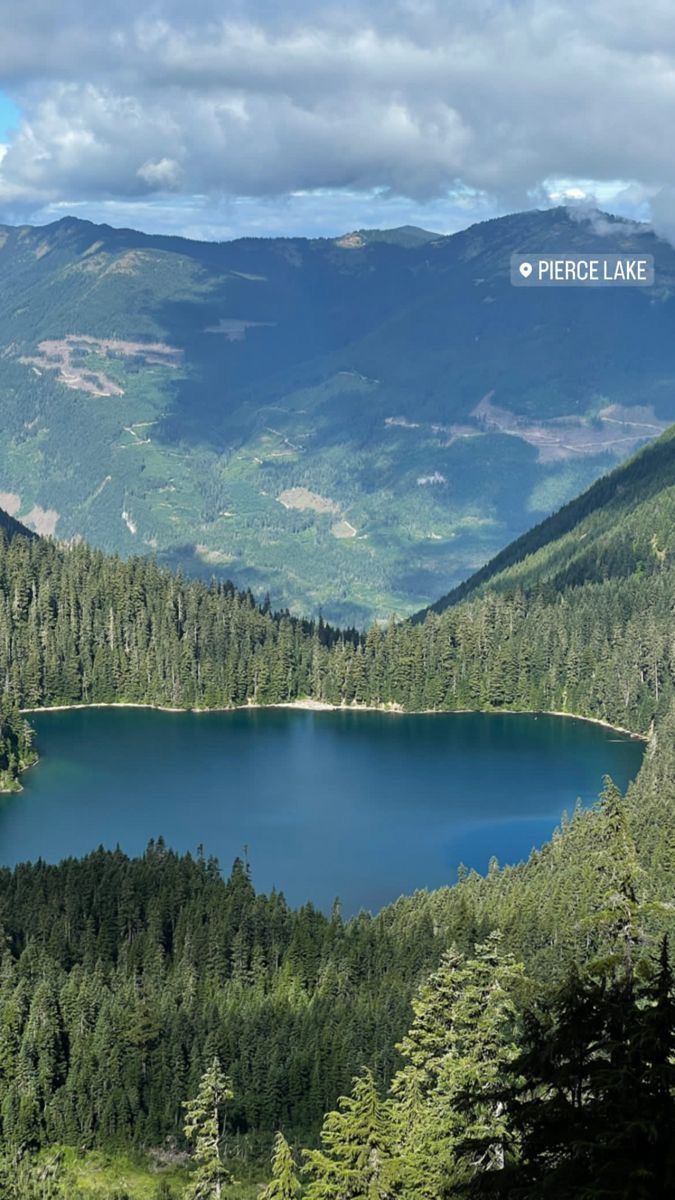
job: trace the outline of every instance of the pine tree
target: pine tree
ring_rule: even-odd
[[[587,1163],[589,1108],[596,1050],[603,1037],[603,987],[598,981],[581,977],[573,970],[560,994],[540,1009],[530,1012],[524,1022],[521,1052],[513,1061],[502,1093],[510,1121],[517,1134],[519,1154],[507,1162],[503,1171],[474,1177],[467,1190],[470,1197],[522,1197],[527,1200],[581,1196],[588,1179]]]
[[[611,962],[604,977],[573,972],[563,989],[524,1023],[523,1049],[511,1067],[511,1087],[503,1093],[511,1121],[519,1133],[520,1152],[501,1173],[475,1176],[466,1193],[473,1197],[498,1197],[509,1200],[650,1200],[675,1194],[675,1155],[672,1144],[673,1124],[675,1013],[670,965],[665,947],[659,964],[645,983],[636,981],[630,963],[622,977],[617,977]]]
[[[391,1132],[390,1109],[381,1099],[371,1071],[365,1070],[355,1080],[351,1096],[340,1099],[337,1110],[326,1115],[321,1133],[321,1149],[305,1151],[309,1183],[306,1193],[307,1200],[388,1200],[391,1194]]]
[[[258,1200],[296,1200],[301,1191],[301,1185],[296,1170],[295,1162],[289,1144],[282,1133],[278,1132],[275,1139],[272,1161],[272,1177],[270,1181],[260,1194]]]
[[[202,1076],[197,1094],[194,1100],[185,1103],[186,1117],[184,1132],[188,1141],[194,1144],[193,1158],[195,1170],[185,1193],[185,1200],[220,1200],[224,1188],[233,1182],[233,1177],[224,1164],[223,1149],[224,1121],[223,1112],[226,1102],[234,1098],[230,1080],[224,1073],[218,1059],[214,1058],[212,1065]]]
[[[515,1140],[502,1099],[503,1086],[517,1053],[514,1030],[516,1012],[515,993],[522,985],[523,967],[501,949],[500,934],[493,934],[469,960],[454,951],[447,954],[413,1005],[416,1020],[399,1048],[407,1062],[393,1080],[392,1092],[399,1102],[395,1108],[400,1144],[399,1170],[405,1196],[434,1199],[449,1188],[458,1187],[477,1173],[502,1169]]]
[[[598,877],[601,899],[599,907],[590,918],[589,925],[600,933],[603,943],[608,946],[609,959],[602,957],[598,965],[605,969],[611,962],[621,977],[631,978],[634,974],[638,958],[645,941],[643,904],[640,897],[643,872],[639,863],[637,848],[628,823],[625,799],[611,779],[607,776],[599,804],[601,820],[598,841],[593,858]]]

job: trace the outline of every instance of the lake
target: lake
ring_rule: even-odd
[[[338,895],[348,915],[363,907],[376,909],[404,893],[454,882],[459,863],[484,871],[493,854],[502,862],[517,862],[549,837],[564,811],[594,801],[608,773],[622,789],[639,770],[644,744],[596,724],[542,715],[482,714],[397,715],[372,712],[315,712],[274,709],[201,714],[160,712],[144,709],[95,709],[33,714],[41,762],[23,776],[24,792],[0,800],[0,861],[8,865],[40,857],[50,861],[84,854],[101,844],[137,854],[161,834],[172,849],[195,851],[200,844],[228,870],[234,856],[248,856],[258,890],[280,889],[295,906],[309,899],[326,911]]]

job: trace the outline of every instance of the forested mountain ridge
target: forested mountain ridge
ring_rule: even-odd
[[[336,705],[365,704],[416,710],[499,709],[563,711],[598,718],[645,735],[668,708],[675,690],[675,651],[672,634],[675,569],[672,540],[675,523],[675,436],[672,431],[597,486],[599,495],[579,499],[581,524],[572,517],[572,528],[523,559],[517,547],[503,552],[517,560],[500,588],[486,588],[420,623],[394,622],[362,634],[277,613],[227,584],[187,579],[147,559],[109,557],[82,544],[64,546],[49,540],[17,537],[0,540],[0,663],[7,703],[23,708],[80,703],[126,702],[197,708],[282,703],[308,699]],[[571,519],[564,512],[551,520],[566,525]],[[533,544],[538,545],[543,533],[534,530]]]
[[[16,538],[0,552],[0,663],[8,702],[24,708],[80,703],[124,702],[195,708],[284,703],[307,699],[337,705],[366,704],[415,710],[500,709],[564,711],[599,718],[644,734],[667,707],[673,691],[672,601],[674,568],[665,564],[657,572],[555,591],[489,593],[415,626],[405,623],[373,628],[364,636],[260,609],[251,597],[223,584],[209,585],[175,576],[150,561],[110,559],[80,544],[66,549],[47,542]]]
[[[17,535],[27,538],[35,538],[36,534],[11,516],[0,507],[0,530],[8,540]]]
[[[587,491],[508,546],[456,589],[416,616],[418,622],[428,611],[441,612],[447,607],[487,589],[502,591],[516,587],[529,588],[545,584],[560,590],[570,585],[621,577],[639,571],[651,572],[672,562],[675,551],[672,492],[675,487],[675,426],[654,442],[592,485]]]
[[[206,577],[214,573],[294,611],[364,627],[374,618],[409,614],[458,583],[516,535],[572,497],[610,466],[673,422],[675,254],[647,228],[556,210],[505,217],[444,238],[410,230],[362,231],[337,239],[244,239],[219,245],[144,234],[67,218],[45,227],[0,228],[0,421],[0,503],[37,530],[126,555],[154,550],[165,561]],[[614,290],[514,289],[508,277],[511,252],[555,250],[648,251],[656,256],[655,288]]]

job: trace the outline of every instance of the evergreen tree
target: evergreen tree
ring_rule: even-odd
[[[447,955],[413,1004],[415,1018],[409,1033],[399,1047],[407,1064],[393,1079],[392,1094],[400,1103],[394,1108],[400,1152],[399,1169],[405,1195],[435,1198],[451,1187],[457,1187],[477,1173],[501,1169],[516,1142],[502,1098],[503,1088],[518,1050],[515,1040],[516,994],[522,987],[523,967],[502,950],[500,935],[494,934],[468,959],[454,951]]]
[[[300,1195],[301,1187],[292,1152],[286,1139],[282,1133],[278,1132],[275,1139],[272,1161],[272,1177],[270,1181],[259,1195],[259,1200],[295,1200]]]
[[[392,1193],[392,1151],[390,1109],[381,1099],[372,1074],[368,1069],[355,1079],[351,1096],[341,1098],[337,1109],[326,1116],[321,1133],[321,1148],[306,1151],[306,1173],[309,1181],[306,1193],[307,1200],[387,1200]]]
[[[223,1149],[224,1135],[224,1106],[234,1096],[229,1079],[224,1073],[218,1059],[214,1058],[212,1065],[202,1076],[196,1098],[185,1103],[186,1117],[184,1129],[186,1138],[194,1145],[193,1156],[194,1172],[185,1194],[187,1200],[221,1200],[223,1189],[233,1181],[233,1177],[225,1165]]]
[[[672,1143],[673,1125],[675,1018],[670,967],[665,949],[660,962],[645,983],[637,983],[631,969],[618,979],[611,968],[605,977],[572,975],[563,990],[525,1024],[524,1048],[512,1065],[512,1089],[505,1102],[520,1136],[520,1155],[492,1176],[475,1175],[467,1191],[471,1196],[531,1200],[650,1200],[675,1192],[675,1154]]]

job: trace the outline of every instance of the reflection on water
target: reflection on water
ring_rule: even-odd
[[[595,800],[607,773],[623,788],[639,769],[643,744],[591,723],[539,715],[445,714],[404,716],[387,714],[274,710],[200,714],[164,713],[140,709],[93,709],[35,715],[41,761],[23,777],[25,792],[0,803],[0,861],[6,864],[42,857],[50,861],[85,853],[101,844],[140,854],[150,838],[162,835],[172,848],[216,854],[225,868],[247,847],[257,888],[279,888],[294,905],[310,899],[327,910],[338,894],[348,914],[362,907],[377,908],[401,894],[454,881],[459,862],[484,871],[493,854],[502,862],[518,861],[549,836],[564,810]]]

